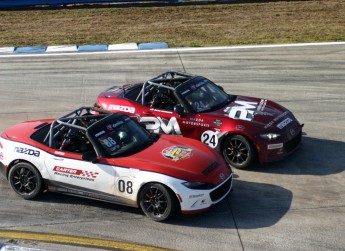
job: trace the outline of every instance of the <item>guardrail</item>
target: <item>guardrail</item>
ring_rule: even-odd
[[[0,0],[0,8],[4,9],[8,8],[23,7],[28,7],[42,5],[63,5],[74,4],[78,4],[95,3],[93,4],[102,3],[118,3],[139,2],[161,2],[176,3],[181,1],[179,0]]]

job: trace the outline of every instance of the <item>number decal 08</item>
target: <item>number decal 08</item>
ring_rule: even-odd
[[[118,179],[118,188],[119,192],[124,193],[131,194],[129,195],[133,194],[133,182],[129,180],[125,181],[127,180],[120,179],[119,181]]]

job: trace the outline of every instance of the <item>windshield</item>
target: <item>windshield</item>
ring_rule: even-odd
[[[134,153],[140,151],[150,143],[152,143],[152,138],[148,132],[144,129],[137,123],[127,116],[122,115],[120,116],[116,116],[116,120],[114,119],[110,120],[108,119],[99,126],[97,126],[97,129],[93,135],[96,137],[96,141],[97,145],[101,148],[102,155],[106,155],[103,157],[110,157],[121,156]]]
[[[196,77],[198,78],[193,79],[191,83],[188,83],[188,88],[181,90],[181,94],[186,102],[192,109],[196,113],[204,112],[209,111],[215,110],[220,108],[229,102],[229,98],[227,94],[220,89],[217,85],[207,79],[200,77]]]

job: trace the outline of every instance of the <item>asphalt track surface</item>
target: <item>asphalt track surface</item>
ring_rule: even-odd
[[[303,146],[293,155],[284,161],[256,166],[247,171],[235,170],[234,190],[228,198],[210,211],[202,214],[179,216],[166,223],[156,223],[146,218],[140,210],[117,205],[50,193],[45,194],[35,201],[26,201],[13,194],[6,180],[0,179],[0,243],[11,243],[29,247],[65,250],[79,250],[80,246],[48,244],[37,241],[39,236],[49,241],[61,242],[65,236],[71,244],[73,238],[80,239],[79,245],[88,245],[86,240],[92,237],[95,251],[98,241],[110,240],[115,245],[102,247],[134,250],[138,248],[150,250],[150,246],[161,248],[182,250],[345,250],[345,174],[345,44],[329,45],[227,48],[203,50],[176,49],[144,52],[80,53],[75,54],[0,56],[0,130],[4,131],[9,126],[24,120],[59,116],[82,105],[92,105],[98,93],[108,87],[125,83],[142,81],[167,70],[178,70],[203,75],[222,85],[228,93],[251,95],[274,100],[290,109],[304,125]],[[23,238],[28,235],[36,233],[38,238]],[[44,235],[39,233],[48,233],[57,235]]]

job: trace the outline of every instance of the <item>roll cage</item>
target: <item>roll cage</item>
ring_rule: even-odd
[[[93,147],[87,135],[87,131],[90,126],[104,118],[111,115],[111,113],[94,107],[81,107],[55,120],[50,124],[48,123],[44,123],[35,128],[38,129],[31,137],[34,140],[44,144],[53,149],[68,151],[78,153],[83,153],[89,151],[97,151]]]
[[[219,86],[204,77],[190,74],[172,71],[168,71],[153,78],[143,83],[140,91],[135,101],[140,103],[145,106],[156,109],[168,110],[177,112],[182,118],[188,113],[194,114],[211,111],[223,106],[230,101],[230,96]]]
[[[167,93],[170,93],[170,95],[175,92],[176,88],[187,81],[197,76],[191,74],[179,72],[172,71],[168,71],[161,74],[145,82],[144,83],[140,92],[135,101],[139,102],[143,105],[147,105],[149,102],[153,102],[156,95]]]

